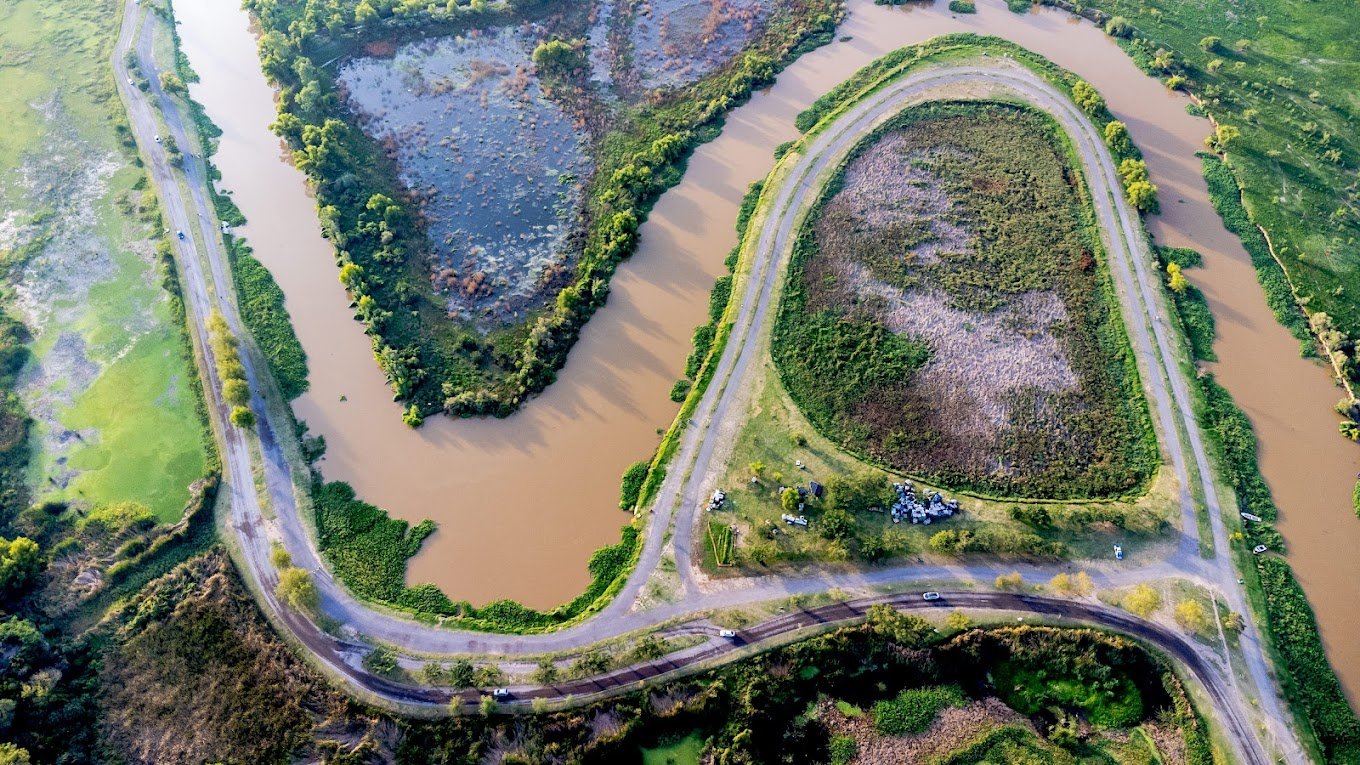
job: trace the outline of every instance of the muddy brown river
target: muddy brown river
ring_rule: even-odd
[[[202,80],[190,90],[224,132],[216,160],[227,188],[250,221],[242,232],[279,281],[310,363],[311,391],[293,403],[297,414],[329,443],[322,469],[328,479],[349,481],[364,498],[407,520],[434,519],[440,528],[410,565],[409,581],[438,583],[451,597],[481,603],[508,596],[535,607],[551,607],[580,593],[587,580],[585,564],[591,551],[614,540],[628,517],[615,508],[620,474],[630,462],[647,457],[677,409],[666,394],[682,368],[692,329],[705,318],[708,291],[735,239],[732,224],[745,187],[770,170],[773,147],[794,137],[793,116],[868,61],[896,48],[948,32],[971,31],[1010,39],[1082,75],[1099,89],[1146,155],[1152,179],[1160,187],[1163,213],[1148,222],[1158,243],[1194,247],[1205,255],[1205,267],[1189,275],[1205,291],[1218,324],[1217,362],[1210,367],[1251,417],[1261,441],[1261,466],[1282,511],[1280,527],[1290,545],[1290,559],[1317,612],[1329,654],[1352,697],[1360,684],[1355,583],[1360,581],[1360,526],[1351,510],[1350,494],[1360,454],[1338,437],[1331,405],[1341,396],[1320,365],[1300,358],[1296,341],[1271,317],[1246,253],[1213,212],[1195,156],[1210,126],[1183,111],[1187,100],[1143,74],[1094,26],[1049,9],[1017,17],[996,0],[980,1],[978,15],[952,16],[941,1],[930,7],[895,8],[854,0],[839,35],[851,37],[803,57],[781,75],[776,85],[733,113],[719,139],[698,149],[681,184],[664,195],[643,227],[640,250],[617,271],[608,303],[589,324],[555,385],[506,421],[430,419],[419,431],[405,427],[338,281],[331,248],[322,237],[302,176],[285,159],[267,126],[274,118],[273,93],[260,72],[247,17],[234,0],[182,0],[176,5],[185,51]]]

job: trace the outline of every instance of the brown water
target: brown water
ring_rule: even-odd
[[[581,592],[589,552],[613,540],[625,516],[615,509],[619,475],[629,462],[648,456],[676,408],[665,395],[682,368],[692,328],[704,319],[707,292],[734,240],[732,221],[746,186],[769,171],[773,147],[794,136],[793,117],[821,94],[871,60],[893,49],[947,32],[970,31],[1006,37],[1079,73],[1100,89],[1146,155],[1152,178],[1160,186],[1164,213],[1149,222],[1159,243],[1194,247],[1206,255],[1206,267],[1190,275],[1209,297],[1219,328],[1217,374],[1250,416],[1262,441],[1261,465],[1283,512],[1281,528],[1291,544],[1291,561],[1317,610],[1329,653],[1348,688],[1360,688],[1360,643],[1344,639],[1356,630],[1354,582],[1360,581],[1360,527],[1350,510],[1350,489],[1360,456],[1338,438],[1330,408],[1339,394],[1320,367],[1298,357],[1297,344],[1270,316],[1246,254],[1211,209],[1195,155],[1209,124],[1184,112],[1185,100],[1144,75],[1096,27],[1051,9],[1016,17],[997,1],[982,2],[978,15],[951,16],[943,6],[894,8],[850,0],[851,13],[839,34],[852,37],[803,57],[781,75],[777,84],[732,114],[720,138],[697,151],[682,184],[664,195],[643,228],[639,252],[618,270],[608,304],[589,324],[555,385],[508,420],[461,421],[433,418],[418,432],[406,428],[350,312],[300,174],[279,158],[278,143],[265,127],[274,117],[272,94],[260,74],[245,16],[231,0],[180,0],[181,32],[189,58],[204,81],[192,91],[224,132],[217,163],[250,224],[244,233],[280,282],[311,365],[311,391],[295,402],[296,414],[327,439],[326,478],[351,482],[363,498],[407,519],[434,518],[441,528],[411,565],[410,581],[435,581],[452,597],[480,603],[505,596],[545,608]]]

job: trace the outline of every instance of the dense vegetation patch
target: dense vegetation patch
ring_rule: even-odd
[[[832,732],[835,718],[864,717],[863,709],[873,708],[904,734],[923,729],[940,708],[974,704],[1001,691],[987,675],[1005,661],[1052,662],[1056,666],[1084,665],[1079,677],[1127,679],[1146,712],[1130,725],[1160,717],[1170,723],[1169,736],[1185,749],[1187,763],[1206,765],[1212,761],[1205,729],[1179,682],[1165,664],[1130,641],[1087,630],[1023,628],[968,632],[942,641],[924,619],[887,610],[875,610],[868,623],[774,650],[732,666],[576,711],[542,717],[497,751],[532,762],[558,758],[574,761],[637,761],[638,750],[697,736],[704,740],[705,753],[715,763],[845,762],[856,750],[854,738]],[[399,755],[399,762],[475,763],[504,741],[498,733],[513,722],[473,717],[456,717],[442,722],[409,724]],[[1030,718],[1044,746],[1065,752],[1054,744],[1062,732],[1057,714],[1084,715],[1080,708],[1058,701]],[[1090,734],[1073,732],[1073,737],[1060,739],[1073,751],[1080,751]],[[970,741],[960,739],[952,746],[966,748]]]
[[[850,450],[940,483],[1012,495],[1059,497],[1118,495],[1144,484],[1156,464],[1155,442],[1108,277],[1102,268],[1098,233],[1084,204],[1084,191],[1053,123],[1026,109],[998,104],[938,103],[910,109],[861,143],[822,194],[797,242],[774,334],[774,357],[788,391],[818,429]]]
[[[587,6],[519,0],[500,6],[478,2],[431,5],[319,0],[298,4],[253,0],[248,4],[263,26],[261,54],[265,72],[281,89],[280,114],[276,127],[315,186],[323,231],[337,247],[344,282],[358,304],[367,299],[372,310],[361,311],[379,363],[399,398],[413,402],[417,413],[510,414],[523,400],[551,383],[583,325],[606,298],[610,275],[636,244],[638,227],[660,192],[677,182],[690,149],[715,136],[725,114],[772,78],[791,58],[830,39],[839,10],[831,0],[789,0],[763,24],[763,31],[742,54],[691,85],[658,92],[643,102],[615,107],[596,101],[589,68],[570,52],[574,43],[554,47],[536,59],[550,70],[552,89],[572,113],[609,115],[607,120],[592,119],[597,165],[585,193],[585,229],[576,263],[551,305],[526,317],[522,323],[485,334],[448,319],[443,299],[434,294],[422,259],[428,243],[416,207],[406,199],[393,164],[378,146],[348,119],[329,71],[317,63],[387,49],[412,38],[452,34],[532,20],[568,39],[585,33]]]

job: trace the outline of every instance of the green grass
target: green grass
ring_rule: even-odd
[[[911,108],[862,141],[843,167],[882,164],[870,147],[890,135],[914,152],[936,152],[914,162],[935,177],[951,208],[872,228],[843,208],[844,171],[828,184],[798,238],[772,341],[774,358],[786,387],[818,430],[854,453],[948,486],[1023,497],[1082,497],[1120,495],[1145,485],[1156,463],[1155,442],[1109,279],[1101,266],[1099,236],[1082,189],[1072,186],[1073,172],[1060,131],[1049,119],[1027,109],[996,104],[946,103]],[[1042,292],[1056,296],[1069,319],[1050,330],[1078,384],[1051,395],[1020,389],[1010,423],[979,434],[958,424],[989,390],[970,389],[965,379],[944,399],[924,393],[917,371],[937,354],[949,353],[949,340],[919,341],[891,331],[873,300],[837,283],[845,261],[906,296],[930,287],[932,300],[982,321],[1020,295]],[[922,263],[902,258],[902,250],[940,237],[931,228],[932,220],[947,220],[974,237],[975,250]],[[950,330],[960,337],[974,331],[969,320]],[[1012,468],[1003,476],[990,468],[998,460]],[[1005,363],[997,359],[977,359],[975,364]]]
[[[79,0],[59,6],[29,1],[6,4],[0,16],[0,94],[0,109],[7,126],[0,140],[0,213],[11,211],[26,214],[63,211],[39,224],[45,235],[57,235],[53,248],[62,248],[75,236],[104,255],[62,263],[61,254],[37,249],[4,259],[11,272],[38,257],[55,260],[58,277],[91,280],[87,292],[79,288],[53,300],[47,319],[35,329],[31,348],[39,363],[48,363],[59,338],[78,337],[95,372],[87,387],[72,388],[66,376],[24,393],[28,406],[51,398],[51,417],[34,424],[39,437],[55,428],[79,430],[84,436],[48,452],[36,451],[28,475],[38,498],[98,504],[129,500],[147,504],[161,521],[178,520],[189,498],[188,484],[206,474],[210,460],[195,368],[189,361],[177,298],[167,299],[151,244],[159,234],[136,208],[143,200],[143,175],[127,145],[125,121],[108,62],[122,5],[110,0]],[[82,170],[87,163],[111,161],[113,170],[97,174],[105,187],[79,187],[93,194],[87,218],[61,207],[67,199],[30,198],[15,182],[21,166],[30,165],[54,149],[54,142],[75,149],[58,173]],[[70,467],[80,471],[63,490],[46,478],[66,474]],[[31,105],[50,101],[58,107],[54,123]]]
[[[1278,321],[1300,340],[1302,352],[1306,355],[1313,353],[1313,344],[1308,334],[1307,322],[1294,300],[1285,273],[1271,254],[1267,241],[1252,219],[1242,202],[1240,187],[1229,166],[1221,160],[1209,154],[1202,154],[1203,170],[1211,201],[1228,229],[1238,236],[1250,257],[1266,296],[1267,303]]]
[[[1265,227],[1301,295],[1309,298],[1308,310],[1330,313],[1340,329],[1354,337],[1360,329],[1360,253],[1360,219],[1354,175],[1360,151],[1354,95],[1360,87],[1360,68],[1354,67],[1354,41],[1360,32],[1360,16],[1336,5],[1285,0],[1253,0],[1225,13],[1221,6],[1171,0],[1100,0],[1085,4],[1130,20],[1134,39],[1123,42],[1138,63],[1164,77],[1172,71],[1154,66],[1152,55],[1159,46],[1174,50],[1183,67],[1175,68],[1189,78],[1187,88],[1203,100],[1205,110],[1219,122],[1239,127],[1243,135],[1229,146],[1230,172],[1243,185],[1251,219]],[[1223,42],[1207,51],[1200,40],[1212,34]]]
[[[188,375],[176,338],[144,336],[129,352],[107,369],[62,419],[72,429],[94,428],[100,433],[98,441],[79,446],[70,453],[69,465],[81,472],[64,495],[100,504],[132,498],[150,507],[160,522],[178,521],[189,495],[189,485],[204,475],[207,465],[194,428],[198,417],[189,387],[198,385],[197,377]],[[156,380],[166,381],[161,387],[146,384]],[[185,443],[186,431],[194,440]]]
[[[641,749],[641,758],[643,765],[699,765],[704,743],[698,732],[693,732],[682,737],[662,743],[655,747]]]
[[[959,686],[932,686],[903,690],[895,698],[877,702],[873,708],[874,728],[885,735],[898,736],[922,733],[927,730],[941,711],[947,707],[963,707],[967,701]]]

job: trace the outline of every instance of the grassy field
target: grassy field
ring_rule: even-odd
[[[1201,99],[1208,114],[1218,122],[1239,128],[1242,134],[1226,147],[1231,168],[1244,188],[1246,204],[1254,221],[1264,227],[1309,312],[1322,311],[1333,317],[1340,329],[1354,338],[1360,330],[1360,242],[1360,191],[1354,181],[1360,150],[1355,93],[1360,84],[1360,67],[1355,66],[1354,41],[1360,30],[1360,17],[1350,9],[1329,4],[1270,0],[1250,0],[1229,6],[1168,0],[1101,0],[1085,4],[1127,19],[1126,46],[1141,65],[1162,77],[1178,74],[1187,79],[1183,86]],[[1159,47],[1174,51],[1172,59],[1155,56]],[[1353,356],[1349,342],[1344,349]]]
[[[121,105],[115,94],[109,62],[120,5],[109,0],[83,0],[58,6],[23,0],[0,7],[0,106],[8,125],[0,139],[0,251],[5,269],[17,282],[12,299],[32,334],[33,359],[18,379],[22,399],[34,419],[31,483],[39,499],[55,499],[90,505],[126,500],[144,503],[163,521],[178,519],[189,497],[189,483],[205,475],[208,459],[202,421],[196,410],[198,383],[172,298],[160,287],[163,277],[155,246],[158,215],[129,145]]]
[[[774,359],[791,394],[818,429],[854,453],[953,487],[1024,497],[1092,497],[1120,495],[1142,487],[1156,465],[1155,444],[1091,218],[1057,130],[1046,118],[1017,106],[961,104],[930,104],[909,110],[862,143],[824,193],[797,242],[773,342]]]

